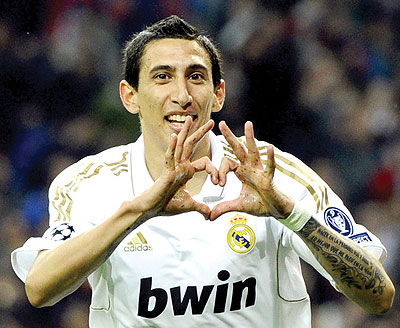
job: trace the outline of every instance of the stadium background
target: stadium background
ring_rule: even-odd
[[[388,249],[389,255],[385,265],[395,284],[399,284],[400,240],[400,112],[399,106],[400,76],[400,2],[396,0],[282,0],[268,1],[246,0],[136,0],[1,0],[0,5],[0,106],[0,328],[34,328],[38,327],[73,328],[87,327],[87,320],[90,291],[86,284],[77,292],[52,308],[34,309],[27,303],[22,284],[13,273],[10,264],[10,252],[21,244],[31,235],[41,235],[47,224],[47,191],[50,181],[66,166],[84,156],[116,144],[132,142],[139,134],[137,119],[124,111],[118,97],[118,83],[121,77],[120,51],[125,39],[145,25],[171,14],[177,14],[208,32],[218,43],[223,53],[225,77],[228,83],[226,107],[215,119],[225,118],[237,134],[241,134],[243,123],[248,119],[256,122],[256,136],[296,155],[314,168],[345,201],[357,220],[379,236]],[[384,317],[367,315],[339,294],[305,264],[304,272],[312,302],[314,328],[400,327],[399,296],[391,311]]]

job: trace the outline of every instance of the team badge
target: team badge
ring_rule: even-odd
[[[63,241],[69,239],[75,231],[72,225],[68,223],[63,223],[53,229],[45,238],[48,238],[54,241]]]
[[[255,244],[255,235],[253,231],[247,224],[247,217],[238,214],[231,219],[230,222],[232,224],[232,228],[229,230],[227,238],[228,244],[232,250],[238,253],[246,253],[250,252],[253,248]]]
[[[340,233],[345,236],[350,236],[353,232],[353,225],[350,219],[346,213],[339,209],[334,207],[330,207],[325,210],[324,218],[327,225],[328,225],[336,231]]]

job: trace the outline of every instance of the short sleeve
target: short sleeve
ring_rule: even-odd
[[[36,258],[40,251],[49,249],[53,249],[69,239],[77,235],[90,229],[93,225],[85,219],[85,214],[75,210],[75,206],[79,208],[80,198],[82,198],[82,193],[78,193],[76,176],[79,176],[79,164],[74,164],[61,173],[52,183],[49,189],[49,227],[44,233],[42,237],[33,237],[28,239],[23,246],[13,251],[11,255],[11,264],[17,276],[24,282]]]

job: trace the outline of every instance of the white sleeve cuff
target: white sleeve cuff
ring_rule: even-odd
[[[302,229],[304,226],[310,219],[312,215],[311,214],[307,209],[300,204],[300,202],[295,202],[294,208],[293,209],[290,215],[285,219],[278,219],[278,221],[285,225],[287,227],[291,230],[296,232]]]
[[[18,277],[24,282],[26,281],[26,278],[38,254],[41,250],[52,249],[58,246],[60,244],[53,241],[38,237],[27,239],[25,244],[21,247],[15,250],[11,254],[11,262],[13,269]]]

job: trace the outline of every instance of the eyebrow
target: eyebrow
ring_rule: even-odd
[[[150,72],[150,74],[161,70],[173,71],[177,70],[175,68],[169,65],[158,65],[154,67],[150,70],[149,74]]]
[[[169,65],[157,65],[151,69],[149,73],[151,74],[155,72],[164,70],[169,71],[175,72],[176,70],[177,69],[173,66]],[[202,70],[207,71],[207,67],[201,64],[191,64],[190,66],[189,64],[188,70],[192,70],[190,71],[197,70]]]
[[[189,70],[203,70],[207,71],[207,67],[201,64],[193,64],[189,66]]]

